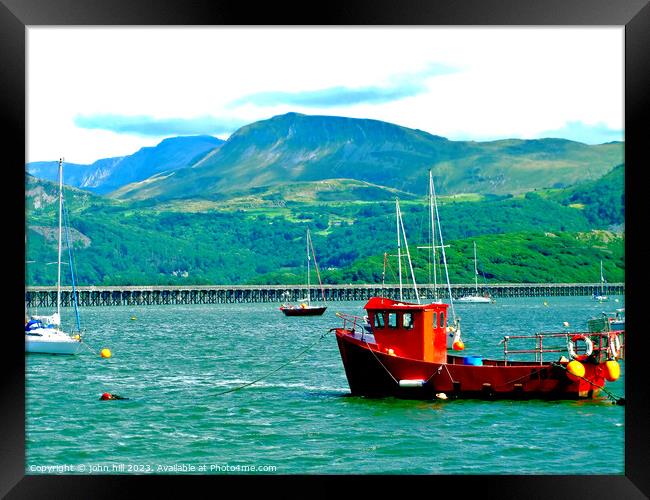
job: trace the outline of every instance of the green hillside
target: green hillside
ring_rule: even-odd
[[[417,197],[372,184],[346,180],[295,183],[236,193],[235,197],[212,201],[200,199],[159,203],[153,201],[129,202],[112,200],[75,189],[65,190],[71,220],[78,284],[83,285],[297,283],[304,282],[304,240],[306,227],[311,227],[320,268],[326,282],[380,282],[384,252],[395,253],[394,196],[398,194],[419,280],[427,283],[429,265],[426,252],[415,248],[428,243],[428,205],[425,197]],[[624,281],[624,235],[608,229],[623,222],[622,213],[612,214],[598,209],[604,195],[599,191],[604,183],[611,188],[607,195],[620,200],[623,194],[623,184],[612,182],[624,172],[621,167],[597,182],[589,182],[567,188],[522,195],[448,195],[439,197],[440,212],[453,282],[473,282],[472,241],[478,242],[479,264],[488,282],[596,282],[599,277],[599,261],[603,260],[608,281]],[[27,177],[27,248],[26,283],[30,285],[54,285],[57,267],[47,264],[56,260],[56,184]]]

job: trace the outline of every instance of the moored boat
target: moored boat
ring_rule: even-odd
[[[593,295],[593,300],[596,300],[600,302],[608,301],[609,299],[607,294],[605,285],[606,281],[603,270],[603,264],[601,259],[600,264],[600,281],[601,285],[600,287],[600,291],[595,291]]]
[[[297,306],[289,304],[283,304],[279,309],[287,316],[313,316],[322,315],[328,307],[324,306],[317,306],[307,305],[305,302]]]
[[[339,314],[344,326],[334,329],[341,357],[352,395],[376,397],[391,396],[410,399],[458,398],[517,399],[565,399],[598,398],[603,396],[605,383],[616,380],[620,375],[620,367],[616,361],[620,353],[616,343],[617,335],[610,332],[594,333],[554,333],[504,337],[504,358],[499,360],[449,354],[446,341],[447,303],[416,304],[379,297],[372,297],[365,306],[371,331],[365,328],[361,318]],[[527,349],[511,349],[512,342],[530,340],[535,346]],[[534,355],[532,360],[514,360],[523,354]]]
[[[364,307],[366,313],[363,318],[339,313],[343,326],[329,330],[334,332],[350,389],[353,395],[376,397],[391,396],[412,399],[454,398],[563,399],[598,398],[607,393],[605,382],[619,379],[621,369],[617,361],[622,351],[618,332],[602,331],[575,333],[565,332],[503,337],[504,355],[502,360],[449,354],[449,336],[454,334],[460,342],[460,328],[454,332],[448,324],[448,308],[453,313],[453,300],[448,304],[438,301],[422,305],[419,296],[398,200],[396,201],[397,238],[399,281],[399,300],[377,296],[370,298]],[[404,302],[402,291],[401,246],[403,240],[417,303]],[[522,347],[521,343],[533,343]],[[533,359],[521,359],[524,355]]]
[[[482,295],[479,294],[478,285],[478,272],[477,261],[476,242],[474,242],[474,264],[475,286],[475,290],[474,294],[467,295],[456,299],[457,302],[466,303],[493,303],[496,301],[486,292]]]
[[[70,250],[71,246],[66,224],[66,237],[70,261],[70,270],[72,278],[73,293],[77,324],[77,332],[74,336],[65,332],[61,329],[61,318],[60,314],[61,304],[61,263],[63,228],[63,169],[62,160],[59,160],[59,186],[58,203],[59,207],[58,226],[58,258],[56,312],[50,316],[37,316],[25,317],[25,352],[30,353],[75,355],[81,350],[80,328],[77,307],[72,259]]]
[[[323,305],[311,305],[311,298],[310,263],[312,254],[313,256],[315,265],[321,290],[321,295],[324,303],[325,298],[319,271],[309,229],[307,229],[306,238],[307,272],[307,296],[297,304],[283,303],[279,309],[287,316],[316,316],[321,315],[326,311],[327,307]]]
[[[80,352],[82,344],[79,335],[72,336],[59,329],[58,323],[44,323],[41,318],[32,317],[25,326],[25,334],[26,342],[25,347],[27,353],[56,354],[74,355]],[[56,314],[51,317],[49,318],[55,318]]]

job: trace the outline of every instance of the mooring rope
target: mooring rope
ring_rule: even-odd
[[[366,345],[368,349],[379,363],[389,375],[393,380],[395,383],[399,385],[399,382],[386,367],[377,356],[373,350],[370,347],[367,341],[363,340]]]
[[[230,389],[215,394],[215,396],[218,396],[237,391],[254,384],[279,371],[286,366],[295,361],[309,350],[315,345],[323,339],[332,330],[328,330],[321,335],[317,340],[309,345],[295,356],[284,363],[278,367],[258,378],[252,381]]]

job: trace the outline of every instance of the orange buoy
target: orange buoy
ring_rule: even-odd
[[[569,362],[566,367],[567,371],[567,375],[571,380],[575,381],[579,381],[585,374],[585,368],[583,364],[578,361],[574,360]]]
[[[613,382],[617,380],[620,376],[620,365],[614,360],[609,360],[604,363],[604,376],[608,381]]]
[[[111,351],[107,348],[105,348],[100,351],[101,358],[110,358],[112,354],[111,355]]]
[[[459,340],[453,342],[452,346],[453,350],[457,350],[460,351],[464,350],[464,345],[463,341],[459,339]]]

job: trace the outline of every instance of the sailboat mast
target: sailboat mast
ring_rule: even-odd
[[[400,226],[399,222],[400,220],[400,216],[399,203],[396,197],[396,221],[397,243],[397,251],[398,265],[399,287],[399,296],[400,300],[403,300],[402,283],[401,253],[401,249]]]
[[[308,305],[310,305],[311,292],[310,291],[310,261],[309,242],[310,236],[309,229],[307,229],[306,247],[307,261],[307,290],[308,292],[307,297],[308,301]]]
[[[475,288],[476,294],[478,297],[478,280],[477,261],[476,244],[474,241],[474,257],[475,277]]]
[[[431,235],[431,250],[433,270],[434,299],[436,301],[438,300],[437,285],[437,274],[436,263],[437,259],[435,247],[435,225],[434,214],[433,195],[433,191],[432,187],[433,185],[432,172],[433,171],[429,170],[429,197],[430,213]]]
[[[398,218],[400,228],[401,226],[402,235],[404,239],[404,245],[406,250],[408,262],[412,280],[417,302],[420,303],[420,300],[416,282],[408,245],[405,231],[403,223],[401,216],[401,212],[399,210],[399,204],[398,207],[398,213],[399,217]],[[401,286],[401,280],[400,283]]]
[[[62,162],[62,158],[60,158],[59,163],[59,217],[58,224],[59,222],[58,231],[58,257],[57,264],[58,262],[57,277],[57,314],[60,319],[61,290],[61,268],[62,246],[62,211],[63,203]]]
[[[443,262],[449,295],[450,304],[454,321],[456,323],[456,317],[453,298],[449,276],[445,250],[444,241],[442,235],[439,214],[435,193],[435,189],[434,184],[432,178],[430,180],[430,185],[432,192],[437,225]]]

